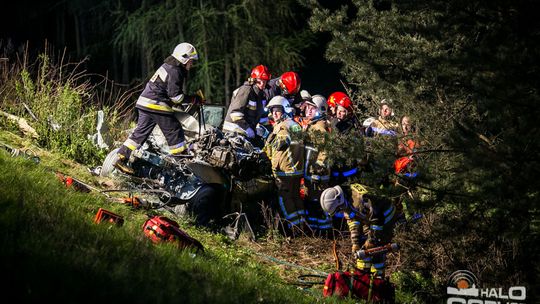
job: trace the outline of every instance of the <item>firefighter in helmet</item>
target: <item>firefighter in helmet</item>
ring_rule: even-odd
[[[233,92],[233,96],[226,115],[223,127],[223,131],[227,133],[245,136],[251,143],[262,142],[261,138],[262,132],[258,132],[258,125],[262,117],[265,116],[266,95],[264,94],[264,90],[271,75],[267,67],[263,65],[259,65],[252,69],[251,74],[247,81],[240,87]]]
[[[136,108],[138,112],[138,120],[136,128],[120,148],[118,152],[118,158],[114,165],[119,170],[128,174],[133,174],[134,172],[129,163],[129,159],[132,152],[140,147],[147,139],[157,124],[163,133],[169,146],[169,153],[173,156],[179,156],[187,151],[183,128],[178,120],[174,115],[173,107],[186,103],[202,104],[202,98],[197,95],[186,95],[183,91],[184,82],[193,64],[198,58],[198,53],[194,46],[188,43],[180,43],[174,49],[172,54],[168,56],[147,83],[136,103]]]
[[[362,249],[368,249],[388,244],[392,241],[395,222],[399,215],[399,211],[390,200],[383,196],[374,194],[374,189],[361,184],[352,184],[346,187],[336,186],[324,190],[321,195],[320,201],[322,209],[329,214],[332,215],[339,211],[343,212],[347,222],[351,237],[353,254]],[[382,254],[375,256],[356,260],[356,268],[366,271],[374,273],[379,276],[384,277],[385,272],[386,254]]]
[[[267,100],[271,100],[275,96],[281,95],[289,100],[290,105],[294,108],[295,112],[294,115],[299,115],[301,111],[300,107],[303,102],[302,97],[300,94],[301,81],[300,77],[297,73],[292,71],[284,72],[280,77],[272,79],[268,82],[268,86],[265,92]]]
[[[340,135],[347,139],[347,136],[353,136],[356,140],[364,135],[360,128],[355,116],[354,117],[352,102],[348,95],[342,92],[334,92],[329,96],[329,100],[334,104],[335,112],[335,116],[330,119],[330,127],[333,133]],[[342,158],[340,156],[333,160],[332,170],[330,180],[330,185],[339,185],[350,180],[359,174],[359,163],[361,163],[361,159],[354,159],[349,155],[347,155]],[[355,144],[350,139],[345,141],[345,144]]]
[[[303,130],[292,118],[294,110],[290,105],[288,100],[282,96],[275,96],[270,101],[267,106],[275,122],[272,133],[268,136],[265,147],[265,150],[271,160],[273,173],[275,177],[278,190],[278,201],[279,209],[286,220],[288,229],[294,234],[304,230],[306,212],[305,214],[304,203],[300,197],[300,182],[304,172],[304,148],[302,143],[300,134]]]
[[[303,126],[306,133],[306,160],[304,182],[306,189],[306,208],[308,211],[308,222],[310,227],[316,231],[327,232],[333,228],[332,219],[320,209],[319,199],[322,191],[328,187],[330,172],[327,155],[323,148],[325,141],[324,136],[329,130],[326,118],[327,106],[326,98],[318,94],[305,102],[305,115],[304,119],[308,122]]]

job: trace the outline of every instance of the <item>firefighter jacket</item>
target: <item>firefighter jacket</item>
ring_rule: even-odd
[[[306,145],[314,148],[318,150],[316,153],[310,153],[309,159],[306,159],[307,172],[306,179],[313,181],[329,181],[330,172],[327,161],[327,153],[320,150],[325,143],[324,134],[328,132],[326,117],[322,116],[310,121],[306,126],[307,141]],[[307,158],[307,151],[306,156]]]
[[[395,136],[397,135],[397,131],[399,127],[398,123],[395,122],[390,120],[385,119],[379,116],[378,120],[373,121],[368,129],[368,133],[374,135],[384,135]]]
[[[272,169],[275,176],[302,176],[304,173],[304,147],[300,139],[301,128],[295,121],[290,118],[287,118],[276,123],[272,133],[268,138],[265,148],[272,163]]]
[[[345,187],[344,191],[348,200],[350,203],[344,213],[351,236],[353,248],[361,248],[363,236],[367,236],[367,239],[373,244],[377,246],[390,242],[393,236],[393,228],[399,212],[389,198],[368,193],[362,195],[361,185],[357,184],[353,184],[349,187]]]
[[[157,113],[173,113],[172,107],[183,102],[185,97],[183,90],[183,84],[188,72],[179,61],[171,56],[165,60],[165,63],[160,66],[147,83],[142,93],[136,103],[136,108]]]
[[[265,113],[266,98],[264,92],[260,90],[256,85],[251,85],[246,82],[233,93],[233,97],[229,106],[225,119],[223,127],[223,131],[235,132],[241,134],[246,135],[246,130],[250,128],[254,131],[261,118]]]

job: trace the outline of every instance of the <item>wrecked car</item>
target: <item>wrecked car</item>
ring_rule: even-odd
[[[162,206],[180,216],[191,215],[197,224],[205,226],[223,225],[224,217],[230,214],[244,214],[253,224],[257,223],[262,224],[261,203],[271,204],[270,200],[274,194],[274,181],[272,177],[270,161],[262,150],[254,146],[242,136],[231,135],[221,132],[220,127],[223,120],[224,107],[216,106],[203,106],[200,110],[176,112],[176,116],[183,126],[187,142],[190,148],[190,155],[182,158],[173,158],[168,155],[168,145],[158,126],[141,147],[133,152],[130,161],[135,174],[127,175],[115,169],[113,165],[117,158],[118,148],[110,151],[103,163],[100,175],[116,178],[133,189],[144,189],[155,190],[162,193],[160,197]]]

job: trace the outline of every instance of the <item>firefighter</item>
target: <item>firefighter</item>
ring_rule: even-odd
[[[327,153],[321,149],[325,144],[323,135],[329,131],[326,118],[327,106],[326,98],[317,94],[305,103],[305,119],[307,122],[304,127],[306,135],[306,157],[305,172],[304,176],[306,208],[308,212],[308,225],[317,232],[322,232],[322,234],[328,234],[329,230],[333,228],[332,219],[320,209],[319,199],[322,191],[328,186],[330,171],[327,161]]]
[[[267,106],[275,122],[273,130],[269,136],[266,143],[265,150],[271,160],[273,173],[275,178],[278,190],[278,199],[279,209],[287,222],[287,226],[294,236],[296,232],[302,232],[306,224],[304,203],[300,197],[300,182],[304,172],[304,149],[300,136],[302,129],[292,118],[294,110],[290,105],[288,100],[282,96],[274,96]]]
[[[334,133],[346,136],[355,136],[355,138],[362,137],[363,133],[353,112],[352,101],[344,92],[334,92],[329,97],[335,108],[335,117],[330,119],[331,129]],[[362,160],[354,160],[348,155],[343,158],[334,159],[331,172],[330,183],[332,185],[338,185],[346,182],[355,176],[359,174],[359,164]]]
[[[146,84],[145,88],[135,104],[138,111],[138,120],[136,128],[120,148],[118,152],[118,158],[114,165],[119,170],[128,174],[133,174],[134,172],[129,163],[131,152],[140,147],[147,139],[157,124],[163,133],[169,146],[169,152],[171,156],[179,156],[185,153],[187,148],[183,129],[180,122],[175,118],[173,107],[178,106],[187,102],[197,104],[202,103],[202,98],[197,95],[186,95],[183,91],[183,86],[189,70],[198,58],[198,54],[194,46],[185,42],[177,45],[170,56],[168,56]]]
[[[267,100],[271,100],[275,96],[280,95],[288,99],[290,104],[295,110],[294,115],[300,115],[301,111],[301,106],[303,103],[302,97],[300,94],[301,81],[300,77],[297,73],[292,71],[284,72],[280,77],[272,79],[268,82],[268,86],[265,92]]]
[[[364,249],[364,250],[388,244],[392,241],[395,222],[399,215],[399,211],[390,200],[383,196],[374,194],[374,189],[368,187],[361,184],[353,184],[347,187],[336,186],[325,189],[321,195],[320,201],[322,209],[329,214],[332,215],[341,210],[344,214],[347,222],[351,237],[352,247],[352,252],[355,253],[359,250]],[[356,266],[358,269],[373,273],[384,278],[386,262],[386,254],[382,254],[374,256],[356,260]]]
[[[226,115],[223,127],[223,132],[245,136],[249,141],[260,147],[264,146],[261,136],[261,132],[257,133],[257,127],[261,119],[266,113],[265,109],[266,101],[266,97],[264,90],[271,75],[267,67],[263,65],[259,65],[252,69],[251,74],[247,82],[233,92],[233,96]]]
[[[379,115],[377,119],[372,122],[365,132],[369,136],[375,136],[379,135],[396,136],[399,128],[399,124],[392,120],[393,110],[389,104],[383,100],[379,107]]]

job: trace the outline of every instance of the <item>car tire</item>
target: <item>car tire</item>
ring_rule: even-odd
[[[189,201],[185,206],[185,211],[194,218],[197,225],[205,226],[209,226],[218,221],[218,217],[220,213],[221,203],[223,196],[216,186],[207,184],[203,186],[199,190]]]
[[[104,161],[99,175],[102,177],[108,177],[117,169],[113,166],[118,159],[118,154],[119,148],[117,148],[109,152]]]

